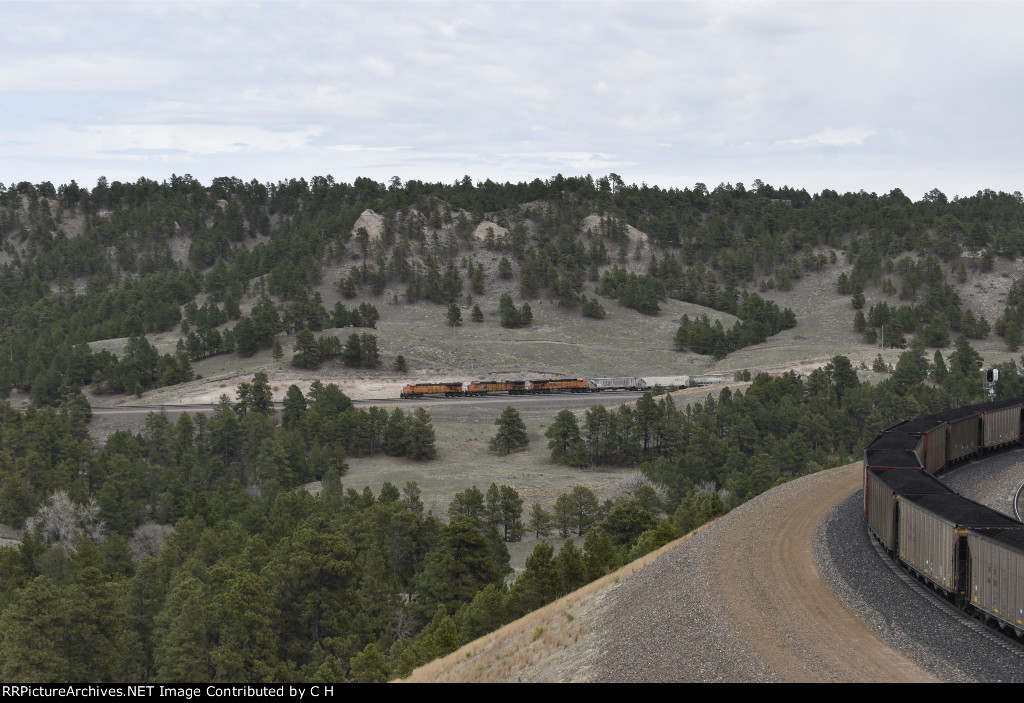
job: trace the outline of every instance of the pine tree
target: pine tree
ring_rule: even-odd
[[[72,665],[72,654],[62,644],[66,637],[67,619],[63,612],[70,606],[61,590],[41,576],[17,593],[0,617],[0,623],[3,627],[0,638],[0,674],[6,683],[50,683],[67,679]]]
[[[496,630],[508,621],[508,596],[504,588],[494,584],[489,584],[478,593],[465,611],[460,610],[459,619],[459,629],[464,641],[470,641]]]
[[[587,566],[588,578],[592,580],[599,578],[611,572],[618,567],[618,560],[617,553],[609,537],[600,528],[589,531],[584,541],[585,561]]]
[[[591,298],[584,301],[582,308],[582,316],[597,319],[605,319],[606,315],[606,311],[596,298]]]
[[[525,530],[521,521],[523,501],[514,487],[492,483],[485,496],[484,518],[489,527],[499,531],[503,540],[507,542],[520,541]]]
[[[513,486],[503,485],[499,487],[500,497],[500,509],[505,541],[519,542],[522,538],[524,528],[521,520],[522,516],[523,501]]]
[[[554,560],[559,576],[561,593],[569,593],[579,588],[588,582],[587,569],[583,552],[576,548],[572,539],[568,539],[563,545],[558,555]]]
[[[292,361],[292,364],[300,368],[307,369],[312,369],[317,368],[320,364],[321,359],[319,346],[312,334],[308,329],[303,329],[297,333]],[[276,337],[274,342],[277,343]]]
[[[539,608],[555,599],[559,592],[559,573],[553,557],[553,547],[546,542],[541,542],[536,545],[532,554],[527,558],[525,569],[516,580],[510,591],[509,607],[513,616],[518,617]]]
[[[249,397],[249,409],[253,412],[265,415],[275,414],[272,395],[272,390],[270,386],[268,377],[265,372],[260,371],[254,374],[253,381],[251,385]]]
[[[360,338],[361,366],[364,368],[377,368],[380,362],[376,336],[367,333],[363,333]]]
[[[948,370],[940,350],[936,350],[933,359],[932,370],[932,380],[940,384],[944,381],[948,373]]]
[[[407,440],[406,435],[407,427],[406,418],[401,408],[395,408],[390,417],[385,432],[384,449],[387,454],[393,456],[399,456],[405,454]]]
[[[447,313],[447,324],[451,327],[460,326],[462,323],[462,319],[461,312],[458,305],[454,303],[449,305]]]
[[[500,299],[499,303],[500,321],[501,326],[507,328],[515,328],[520,326],[520,315],[518,309],[514,306],[511,296],[507,294],[503,294]]]
[[[529,521],[526,526],[535,534],[535,540],[549,535],[553,521],[552,515],[548,511],[544,510],[539,502],[534,502],[531,509]]]
[[[545,436],[550,439],[548,445],[551,452],[551,457],[554,462],[573,464],[580,454],[580,432],[576,416],[571,410],[563,409],[556,416],[552,423],[545,432]]]
[[[489,441],[489,448],[493,451],[504,454],[508,454],[515,450],[526,447],[529,442],[525,425],[518,412],[511,406],[507,406],[500,417],[493,423],[498,426],[497,434]]]
[[[573,513],[574,507],[572,497],[567,492],[559,495],[554,504],[553,517],[553,524],[559,531],[561,537],[565,538],[569,537],[573,519]]]
[[[307,408],[306,399],[301,390],[297,385],[291,384],[287,391],[283,403],[282,427],[288,428],[297,423]]]
[[[448,508],[449,520],[454,520],[459,517],[466,518],[479,529],[483,529],[487,510],[485,506],[485,495],[475,485],[455,495]],[[497,490],[495,486],[495,493],[497,499]]]
[[[427,460],[435,458],[437,453],[435,446],[435,434],[430,417],[426,410],[418,407],[408,424],[407,434],[406,455],[410,458],[416,460]]]
[[[646,531],[640,535],[630,553],[630,559],[637,559],[661,547],[678,538],[679,535],[669,518],[659,521],[656,528]]]
[[[209,680],[210,673],[209,660],[209,635],[206,624],[208,619],[207,604],[209,597],[200,581],[186,571],[176,575],[168,587],[169,593],[155,619],[154,636],[156,643],[154,654],[156,681],[200,681]]]
[[[441,603],[454,612],[464,603],[470,603],[478,591],[491,583],[500,584],[504,578],[495,568],[491,547],[484,536],[472,521],[464,517],[456,517],[444,528],[440,546],[426,555],[424,568],[414,579],[418,601],[428,614]]]
[[[601,528],[605,531],[616,546],[627,546],[633,543],[644,531],[655,528],[657,523],[650,513],[642,509],[636,501],[627,499],[617,501],[610,511],[600,523]]]
[[[582,536],[586,534],[597,520],[600,512],[600,507],[597,497],[590,489],[584,486],[578,485],[573,488],[570,498],[572,505],[572,519],[577,535]]]
[[[405,372],[408,370],[408,366],[405,357],[400,354],[395,357],[394,366],[394,370],[398,372]]]
[[[342,352],[342,359],[345,365],[351,367],[359,367],[363,356],[360,338],[357,333],[352,333],[349,337]]]
[[[485,283],[483,265],[479,263],[473,270],[471,277],[471,288],[473,292],[478,295],[484,294],[485,290]]]
[[[384,683],[391,677],[391,671],[386,660],[373,643],[369,643],[362,652],[351,659],[351,674],[357,683]]]
[[[862,335],[867,325],[865,317],[862,310],[858,310],[854,317],[854,330],[858,333]]]

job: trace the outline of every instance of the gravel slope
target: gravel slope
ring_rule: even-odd
[[[602,635],[607,645],[597,663],[597,681],[763,682],[767,681],[930,681],[936,678],[888,647],[841,603],[818,571],[811,546],[815,528],[830,508],[859,487],[860,465],[852,464],[783,485],[745,504],[627,581],[605,603]]]

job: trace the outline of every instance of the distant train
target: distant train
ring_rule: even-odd
[[[399,396],[405,400],[426,397],[468,397],[498,394],[518,395],[556,393],[579,393],[613,391],[645,391],[660,387],[664,388],[696,386],[700,387],[730,382],[735,377],[731,374],[713,374],[671,376],[584,378],[517,380],[474,381],[466,382],[431,382],[406,384]],[[776,372],[770,376],[780,376]]]
[[[411,383],[404,386],[400,398],[445,397],[470,397],[497,394],[513,395],[563,393],[585,393],[621,390],[628,391],[642,391],[652,387],[641,377],[613,377],[589,379],[584,378],[450,382]]]
[[[1011,517],[962,497],[933,477],[936,472],[981,453],[1019,446],[1024,440],[1022,417],[1023,398],[959,408],[900,423],[884,430],[864,451],[864,511],[870,531],[885,550],[920,579],[966,611],[1020,638],[1024,638],[1024,525]]]

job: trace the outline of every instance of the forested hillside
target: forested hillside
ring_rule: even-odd
[[[981,357],[971,343],[1002,349],[1000,397],[1024,394],[1015,353],[1024,333],[1024,286],[1012,279],[996,313],[970,307],[963,295],[1024,256],[1024,201],[1020,194],[985,192],[951,199],[934,190],[915,203],[902,193],[817,193],[756,183],[674,190],[626,184],[613,174],[520,183],[336,182],[329,177],[264,184],[223,177],[206,186],[185,175],[163,182],[0,185],[0,394],[30,401],[0,409],[0,523],[23,531],[19,547],[0,547],[0,676],[6,681],[372,681],[393,678],[660,546],[780,482],[853,459],[881,427],[901,418],[981,400]],[[870,370],[837,351],[807,375],[752,373],[734,365],[736,385],[692,403],[659,389],[621,407],[555,412],[543,427],[551,466],[624,468],[642,472],[627,494],[601,501],[580,472],[578,486],[526,507],[519,488],[487,474],[433,511],[415,481],[343,487],[349,461],[394,460],[422,467],[455,460],[440,454],[428,411],[355,407],[336,383],[290,384],[277,413],[265,372],[227,388],[212,415],[150,416],[138,431],[117,431],[101,442],[90,437],[90,398],[142,396],[194,380],[210,359],[268,359],[302,372],[404,374],[420,353],[381,333],[390,316],[446,329],[489,326],[524,331],[570,315],[597,337],[616,334],[611,317],[635,320],[634,331],[665,317],[664,308],[685,300],[700,312],[679,317],[658,343],[671,354],[722,360],[802,324],[785,297],[805,279],[831,274],[828,295],[841,299],[846,337],[861,352],[902,349],[894,365],[879,354]],[[478,451],[513,460],[532,440],[511,406]],[[567,540],[558,552],[541,541],[514,579],[507,545],[548,535]]]
[[[996,258],[1014,259],[1024,253],[1024,206],[1019,195],[987,191],[950,201],[936,190],[914,203],[897,189],[887,195],[804,191],[761,184],[671,190],[624,184],[615,174],[602,178],[555,178],[518,184],[474,183],[468,178],[451,185],[407,181],[337,183],[329,177],[264,184],[223,177],[206,186],[187,176],[128,184],[101,180],[90,190],[74,184],[0,184],[0,233],[3,243],[0,292],[1,393],[22,388],[39,404],[52,404],[90,383],[97,392],[135,393],[192,379],[192,362],[217,354],[249,355],[273,347],[277,335],[306,333],[297,363],[308,367],[336,357],[353,366],[373,367],[384,361],[360,347],[375,342],[375,335],[319,334],[323,329],[373,327],[384,303],[468,304],[497,281],[514,280],[523,304],[543,299],[597,318],[611,302],[654,316],[663,300],[675,298],[739,316],[741,322],[726,331],[701,320],[685,320],[674,342],[679,348],[721,356],[796,324],[794,317],[760,299],[774,290],[787,291],[799,277],[837,264],[834,252],[841,249],[852,272],[841,277],[837,295],[851,295],[850,321],[870,340],[879,336],[896,344],[917,333],[928,346],[945,347],[959,332],[978,339],[995,330],[1012,350],[1020,344],[1022,328],[1016,294],[999,320],[987,320],[966,309],[952,286],[992,270]],[[157,354],[142,335],[177,329],[181,341],[174,353]],[[87,343],[112,338],[133,339],[120,355],[91,351]],[[324,286],[357,303],[324,305]],[[876,308],[872,300],[899,292],[900,307]],[[503,325],[523,325],[519,303],[515,315],[502,315]]]

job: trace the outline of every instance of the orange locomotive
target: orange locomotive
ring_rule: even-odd
[[[400,398],[419,398],[425,395],[451,397],[466,395],[461,382],[454,383],[442,383],[408,384],[403,388]]]
[[[495,392],[506,392],[512,395],[524,394],[530,392],[528,388],[528,382],[524,381],[474,381],[469,383],[466,394],[470,396],[485,395]]]
[[[473,381],[466,383],[411,383],[404,386],[400,397],[404,399],[419,398],[426,396],[441,397],[465,397],[484,396],[497,393],[506,393],[510,395],[559,393],[569,392],[574,393],[598,392],[602,389],[583,377],[563,379],[512,380]],[[617,388],[621,386],[608,386]]]
[[[591,388],[586,379],[580,378],[575,379],[555,379],[551,380],[547,379],[533,380],[529,382],[531,393],[574,392],[591,392]]]

